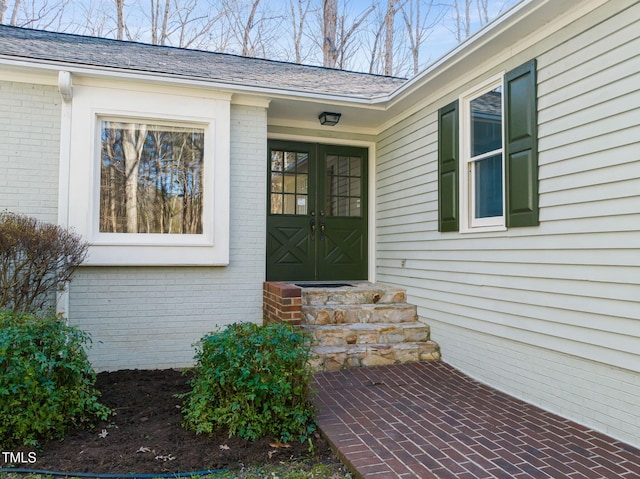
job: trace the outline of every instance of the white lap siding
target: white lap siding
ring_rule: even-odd
[[[604,8],[529,46],[515,45],[516,55],[490,71],[472,70],[464,87],[425,99],[425,108],[381,133],[377,146],[377,280],[407,287],[409,299],[418,305],[420,317],[431,326],[433,339],[441,345],[443,359],[476,378],[536,404],[631,443],[640,445],[640,22],[640,4],[636,4],[609,19]],[[538,60],[539,160],[540,225],[501,232],[467,234],[438,232],[437,139],[437,110],[484,77],[501,69],[508,70],[533,57]],[[595,18],[599,24],[587,28]]]

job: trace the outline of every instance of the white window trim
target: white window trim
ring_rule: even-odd
[[[70,162],[68,197],[69,225],[90,243],[87,265],[157,266],[162,265],[227,265],[229,261],[230,115],[230,98],[221,97],[137,90],[120,90],[98,86],[79,86],[75,85],[72,109]],[[115,233],[99,233],[99,160],[101,120],[105,118],[197,126],[205,130],[204,166],[204,183],[203,235]]]
[[[480,159],[494,155],[499,149],[483,154],[471,159],[471,120],[470,101],[500,86],[504,89],[503,84],[504,72],[486,80],[472,89],[465,92],[459,98],[460,109],[459,140],[460,162],[459,187],[460,195],[460,233],[468,233],[498,231],[506,231],[505,214],[505,194],[506,190],[504,170],[505,166],[504,149],[504,124],[505,120],[504,97],[502,103],[502,119],[503,123],[502,138],[502,170],[503,212],[502,216],[483,218],[475,218],[473,214],[475,210],[475,195],[473,190],[474,182],[472,178],[473,172],[473,163]]]

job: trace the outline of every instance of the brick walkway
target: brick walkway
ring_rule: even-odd
[[[640,450],[499,392],[473,380],[443,362],[416,363],[319,373],[314,376],[315,401],[319,409],[318,426],[328,438],[343,460],[358,477],[369,479],[421,478],[426,479],[482,479],[486,478],[515,479],[533,478],[592,479],[640,479]]]

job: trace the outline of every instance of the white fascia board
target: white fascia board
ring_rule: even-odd
[[[48,70],[36,69],[32,66],[28,68],[21,66],[15,66],[16,62],[8,61],[4,61],[0,54],[0,65],[5,65],[7,68],[0,68],[0,81],[27,83],[50,86],[58,86],[58,72],[63,69],[54,69]]]
[[[27,69],[62,70],[87,77],[116,78],[122,80],[130,80],[212,89],[231,93],[252,94],[272,98],[288,98],[335,104],[359,104],[365,106],[371,106],[388,101],[390,96],[386,95],[370,99],[352,96],[347,94],[325,93],[316,93],[291,90],[286,88],[264,87],[249,86],[236,83],[220,81],[209,81],[192,77],[180,77],[174,75],[95,66],[56,61],[50,61],[38,59],[26,59],[18,60],[14,57],[0,55],[0,65],[4,65]]]

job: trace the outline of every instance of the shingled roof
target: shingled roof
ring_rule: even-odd
[[[13,27],[0,25],[0,57],[48,62],[158,74],[254,88],[316,94],[327,94],[369,100],[388,95],[405,83],[405,79],[352,72],[203,51],[151,45],[147,44]]]

